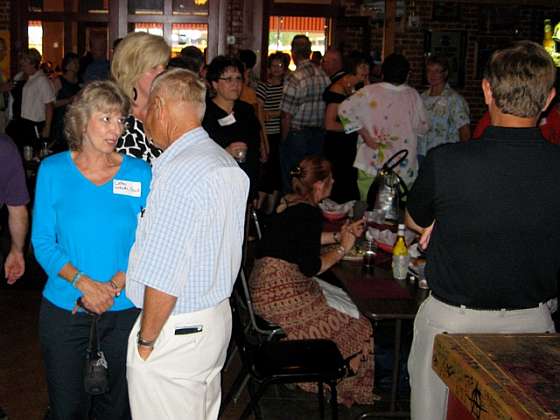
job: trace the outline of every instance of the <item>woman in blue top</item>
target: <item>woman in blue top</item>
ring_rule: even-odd
[[[142,215],[151,180],[151,170],[144,161],[119,154],[113,150],[124,128],[125,118],[129,110],[129,101],[115,83],[106,81],[90,83],[69,108],[65,117],[65,132],[70,147],[69,151],[53,155],[42,162],[38,175],[33,217],[32,240],[36,257],[49,277],[44,290],[39,322],[40,339],[47,375],[51,419],[84,419],[91,417],[101,419],[130,419],[126,379],[126,351],[128,335],[139,312],[121,291],[124,287],[129,252],[134,240],[138,217]],[[109,371],[109,392],[91,399],[84,392],[82,372],[92,317],[76,307],[78,297],[89,311],[99,314],[98,329],[101,350],[105,353]]]

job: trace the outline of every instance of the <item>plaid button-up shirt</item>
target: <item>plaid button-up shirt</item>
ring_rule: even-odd
[[[290,130],[297,130],[309,127],[323,127],[324,123],[325,103],[322,98],[323,93],[330,83],[330,79],[321,68],[317,67],[310,60],[305,60],[299,64],[296,70],[287,76],[284,86],[282,100],[280,108],[283,111],[292,115]]]
[[[148,199],[145,212],[139,222],[136,234],[136,240],[130,254],[127,275],[126,295],[138,308],[143,306],[145,285],[178,298],[172,315],[198,311],[215,306],[229,297],[241,263],[241,252],[244,230],[244,218],[249,186],[248,178],[229,154],[214,142],[201,127],[187,133],[173,144],[154,162],[152,186]]]

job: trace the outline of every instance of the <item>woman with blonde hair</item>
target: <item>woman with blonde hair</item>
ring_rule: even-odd
[[[323,338],[333,340],[349,363],[353,376],[346,379],[337,387],[339,402],[348,405],[355,403],[370,405],[373,401],[373,345],[371,324],[364,318],[355,319],[328,306],[319,284],[313,277],[327,270],[342,259],[353,247],[357,236],[363,234],[364,224],[362,220],[344,225],[339,232],[322,232],[322,213],[317,204],[329,196],[333,183],[330,163],[320,156],[308,156],[291,172],[293,193],[285,196],[267,225],[257,251],[257,257],[250,279],[251,293],[256,311],[264,318],[282,327],[289,339]],[[334,249],[321,254],[321,245],[336,244]],[[302,384],[303,389],[314,392],[317,388],[316,384]]]
[[[131,102],[131,112],[126,121],[126,130],[119,139],[116,149],[118,152],[143,159],[149,163],[163,152],[147,138],[144,130],[150,86],[155,77],[165,70],[170,57],[170,47],[162,37],[142,32],[129,33],[120,43],[115,50],[111,66],[111,73],[113,78],[129,98]]]
[[[70,150],[53,155],[43,160],[38,171],[32,231],[32,239],[35,255],[48,277],[43,293],[39,319],[39,336],[46,370],[51,420],[88,418],[130,420],[126,377],[126,353],[128,336],[139,312],[123,292],[129,253],[135,238],[137,222],[145,206],[151,179],[151,168],[143,161],[116,153],[113,149],[124,128],[125,117],[129,109],[129,101],[114,82],[105,81],[89,83],[69,107],[65,117],[65,132]],[[82,370],[88,345],[92,316],[78,309],[78,299],[82,306],[98,316],[97,326],[100,348],[104,353],[109,372],[109,391],[90,399],[84,389]]]

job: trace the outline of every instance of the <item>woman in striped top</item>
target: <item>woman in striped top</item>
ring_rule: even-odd
[[[280,130],[280,105],[282,97],[284,77],[287,71],[289,63],[289,55],[280,52],[276,52],[268,57],[268,78],[266,82],[259,82],[256,91],[258,99],[264,108],[265,126],[270,150],[268,159],[263,168],[263,172],[259,189],[259,203],[258,207],[262,209],[262,204],[267,200],[263,209],[266,213],[270,213],[275,207],[281,188],[281,182],[279,156]]]

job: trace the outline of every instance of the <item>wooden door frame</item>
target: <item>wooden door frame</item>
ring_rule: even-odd
[[[128,32],[128,24],[138,22],[153,22],[162,23],[164,28],[164,37],[169,44],[171,44],[172,23],[208,23],[208,45],[207,54],[209,59],[226,52],[225,40],[226,36],[227,10],[225,6],[228,0],[208,0],[208,17],[200,16],[190,16],[172,15],[172,8],[173,0],[164,0],[164,14],[154,15],[128,15],[128,0],[109,0],[108,5],[109,9],[107,14],[92,14],[76,12],[29,12],[29,0],[10,0],[10,10],[12,18],[10,22],[11,37],[10,54],[11,71],[13,75],[17,70],[17,56],[28,44],[27,24],[30,20],[53,21],[64,21],[64,42],[65,52],[70,50],[72,43],[72,24],[77,22],[84,23],[107,23],[109,38],[109,48],[116,39],[126,36]],[[64,0],[65,10],[71,10],[72,0]]]

